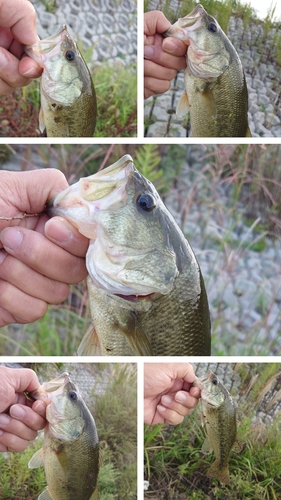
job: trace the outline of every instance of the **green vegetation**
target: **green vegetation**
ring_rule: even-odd
[[[55,13],[57,8],[57,5],[56,0],[41,0],[42,4],[45,6],[46,12]]]
[[[137,119],[137,73],[135,67],[126,67],[119,63],[103,63],[96,68],[93,77],[97,96],[98,112],[97,125],[95,133],[95,137],[132,137],[136,136]]]
[[[230,486],[221,483],[216,479],[206,478],[206,472],[214,460],[214,455],[204,456],[200,451],[205,438],[201,425],[200,408],[196,409],[181,425],[175,427],[159,425],[152,427],[146,426],[144,439],[145,459],[145,479],[149,479],[150,487],[145,497],[149,499],[154,491],[153,498],[161,499],[165,493],[166,500],[175,500],[188,498],[198,500],[214,500],[221,499],[226,500],[247,499],[276,500],[281,497],[280,448],[281,444],[280,431],[281,422],[277,409],[272,423],[252,423],[258,411],[268,412],[276,402],[272,389],[280,390],[280,364],[275,363],[261,364],[245,364],[241,363],[235,368],[241,377],[241,387],[233,387],[230,392],[238,401],[238,439],[243,445],[241,453],[230,452],[229,465],[231,480]],[[280,414],[280,396],[277,402]]]
[[[91,370],[95,376],[95,383],[91,396],[91,402],[88,406],[94,417],[99,436],[101,453],[101,463],[98,484],[101,500],[135,500],[137,496],[137,466],[136,462],[137,452],[137,432],[136,365],[132,364],[125,364],[101,363],[89,365],[86,370]],[[42,467],[35,469],[28,469],[28,461],[37,450],[43,445],[43,434],[22,453],[0,453],[0,496],[2,500],[19,500],[36,499],[46,486],[44,471]],[[31,367],[44,374],[44,379],[50,379],[57,375],[46,376],[46,366],[38,364]],[[70,365],[65,366],[60,364],[59,371],[72,371]],[[75,364],[73,370],[85,370],[85,365]],[[55,365],[46,365],[47,371]],[[101,391],[101,385],[106,388]],[[75,375],[72,379],[75,383]]]

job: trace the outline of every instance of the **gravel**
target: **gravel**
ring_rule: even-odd
[[[281,296],[281,256],[280,241],[276,238],[269,238],[265,234],[256,232],[254,226],[250,227],[246,226],[245,206],[238,203],[237,209],[233,210],[233,190],[209,175],[204,177],[202,158],[206,153],[206,147],[197,145],[184,146],[187,152],[186,161],[181,171],[176,188],[165,200],[167,207],[184,232],[198,259],[205,282],[209,301],[213,336],[212,355],[281,355],[281,314],[280,310]],[[253,244],[260,240],[264,241],[264,247],[259,251],[253,251]],[[188,212],[184,221],[182,215],[185,208],[185,200],[188,204]],[[207,165],[208,171],[211,172],[211,165]]]
[[[57,32],[63,24],[67,24],[70,34],[77,40],[81,41],[85,50],[89,48],[94,48],[90,53],[91,58],[89,64],[90,68],[104,61],[117,62],[123,65],[128,66],[136,63],[137,51],[137,16],[136,14],[137,4],[136,0],[122,0],[122,2],[111,0],[56,0],[56,8],[54,13],[47,12],[44,5],[41,0],[33,0],[33,4],[36,10],[37,16],[37,27],[40,38],[45,38]]]

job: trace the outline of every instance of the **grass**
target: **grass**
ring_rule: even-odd
[[[238,438],[244,444],[241,453],[230,452],[229,464],[231,482],[229,486],[221,484],[217,479],[208,479],[205,474],[210,465],[214,460],[213,454],[206,457],[200,452],[204,439],[204,433],[201,426],[200,409],[198,408],[178,426],[174,427],[160,425],[153,427],[146,426],[144,442],[145,456],[145,479],[149,479],[150,487],[144,498],[163,498],[164,493],[167,500],[182,500],[186,498],[201,500],[212,500],[221,499],[225,500],[248,499],[275,500],[280,498],[281,492],[281,476],[279,464],[280,452],[280,398],[276,404],[272,423],[253,423],[257,413],[264,410],[266,404],[274,399],[274,393],[280,389],[280,373],[281,365],[276,363],[260,364],[248,364],[241,363],[238,367],[232,365],[234,372],[238,372],[241,381],[238,387],[236,382],[230,392],[238,402]],[[257,398],[262,392],[263,398]]]
[[[95,137],[132,137],[136,136],[137,128],[137,73],[135,67],[125,67],[120,63],[112,64],[104,63],[96,68],[94,75],[94,79],[97,97],[98,111],[97,125],[95,133]]]
[[[82,364],[73,364],[73,371],[89,371],[95,376],[95,383],[90,397],[91,403],[87,405],[94,416],[98,432],[102,457],[98,482],[101,500],[135,500],[137,496],[137,484],[136,445],[137,439],[136,364],[129,364],[99,363],[86,366]],[[40,492],[45,488],[46,484],[43,468],[33,469],[28,469],[27,464],[34,452],[42,446],[42,437],[40,437],[22,453],[0,453],[0,496],[2,500],[20,500],[35,499]],[[31,367],[41,373],[45,373],[45,380],[48,376],[44,371],[52,369],[55,365],[42,365],[38,363]],[[66,366],[61,364],[57,369],[61,373],[67,369],[71,374],[72,369],[69,364]],[[103,390],[99,389],[102,384]],[[75,384],[75,375],[73,379]]]

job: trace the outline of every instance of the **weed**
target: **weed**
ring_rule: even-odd
[[[110,64],[104,63],[96,68],[94,75],[94,79],[97,97],[98,110],[97,127],[95,133],[95,137],[129,137],[136,136],[137,112],[137,77],[135,67],[125,67],[120,63]]]

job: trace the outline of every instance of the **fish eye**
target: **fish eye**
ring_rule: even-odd
[[[143,193],[138,197],[137,202],[138,205],[142,210],[150,212],[151,211],[155,208],[156,205],[153,196],[148,193]]]
[[[75,54],[73,50],[67,50],[65,54],[65,58],[69,61],[73,61],[75,58]]]
[[[217,385],[218,383],[217,379],[215,379],[212,381],[213,385]]]
[[[210,23],[207,27],[208,30],[215,33],[216,31],[217,33],[217,27],[215,23]]]
[[[70,399],[75,400],[73,401],[77,400],[77,393],[74,391],[70,391],[69,394]]]

